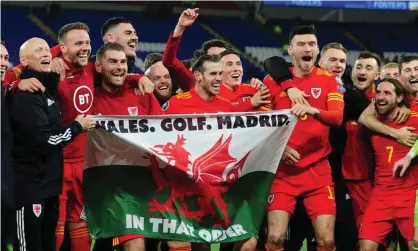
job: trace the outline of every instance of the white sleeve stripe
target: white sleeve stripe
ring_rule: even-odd
[[[55,139],[63,137],[68,137],[68,133],[71,137],[71,131],[69,127],[64,133],[65,134],[55,135],[50,136],[50,139]]]
[[[63,139],[68,140],[71,138],[71,134],[69,135],[59,135],[58,137],[56,136],[52,136],[47,140],[51,141],[55,141]]]
[[[17,236],[19,241],[19,245],[20,251],[26,251],[26,241],[25,237],[24,220],[24,206],[21,210],[17,210]]]
[[[71,133],[70,135],[61,135],[60,133],[59,137],[51,137],[47,140],[52,142],[62,140],[68,141],[71,137]]]
[[[54,135],[50,136],[47,142],[52,145],[57,145],[63,141],[68,141],[70,140],[72,135],[71,130],[69,127],[64,133],[65,134]]]

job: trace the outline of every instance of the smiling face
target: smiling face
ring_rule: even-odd
[[[229,87],[233,88],[236,87],[242,83],[243,71],[242,63],[238,55],[234,54],[230,54],[226,55],[221,58],[221,62],[223,67],[222,82]]]
[[[168,100],[171,96],[172,88],[172,82],[171,77],[167,68],[163,65],[161,61],[159,61],[151,66],[146,72],[146,76],[153,82],[155,89],[154,87],[154,92],[156,96],[160,99],[164,100]]]
[[[320,67],[329,71],[339,76],[340,77],[342,77],[345,71],[346,67],[346,54],[343,50],[331,48],[326,50],[327,51],[320,53],[322,54],[321,58],[319,62]]]
[[[418,93],[418,60],[412,60],[411,62],[403,63],[402,62],[401,68],[402,66],[401,70],[400,75],[401,73],[401,79],[403,83],[409,85],[411,90],[414,94]]]
[[[378,65],[376,59],[372,58],[362,58],[356,60],[354,68],[352,72],[352,76],[353,80],[355,86],[361,90],[366,90],[372,86],[375,79],[376,81],[379,77],[379,72]]]
[[[102,74],[103,78],[103,84],[107,85],[109,88],[114,89],[121,87],[124,83],[127,75],[127,60],[126,55],[124,51],[111,50],[107,50],[104,54],[100,61],[96,62],[96,71]]]
[[[51,65],[52,57],[49,46],[45,40],[38,38],[32,38],[25,42],[22,46],[20,50],[20,61],[23,66],[35,71],[40,72],[51,72]]]
[[[85,30],[77,29],[68,31],[61,45],[61,50],[63,54],[64,59],[65,59],[76,66],[82,67],[87,65],[89,61],[89,57],[91,53],[91,47],[89,33]]]
[[[392,83],[388,82],[380,82],[376,90],[376,95],[375,108],[379,115],[386,116],[390,116],[397,107],[400,102],[402,101],[403,97],[402,95],[397,95],[395,90],[395,86]]]
[[[114,42],[118,43],[123,46],[124,49],[127,56],[128,57],[135,57],[136,55],[136,48],[138,44],[138,38],[137,33],[132,24],[128,23],[119,23],[116,27],[110,30],[107,37],[108,42]]]
[[[195,71],[195,77],[197,84],[199,84],[208,96],[215,96],[219,94],[222,78],[222,66],[221,62],[212,62],[208,61],[203,64],[203,68],[204,70],[203,72]]]
[[[288,48],[288,52],[293,58],[294,66],[298,68],[305,73],[309,73],[313,69],[315,61],[316,61],[319,50],[316,36],[312,34],[307,34],[303,35],[295,35],[292,40]]]

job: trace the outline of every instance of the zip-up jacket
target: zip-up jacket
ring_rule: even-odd
[[[11,97],[9,110],[11,127],[13,131],[13,145],[12,149],[13,165],[16,177],[16,204],[17,208],[52,196],[60,194],[62,187],[63,165],[63,147],[70,142],[82,131],[82,127],[80,123],[75,121],[63,128],[62,124],[57,86],[59,81],[59,75],[54,73],[42,73],[27,69],[23,69],[20,78],[23,79],[36,78],[45,86],[46,90],[44,93],[40,92],[33,93],[27,92],[16,92],[12,98]]]

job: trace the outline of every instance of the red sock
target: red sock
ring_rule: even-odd
[[[170,246],[169,251],[189,251],[193,250],[191,248],[191,246],[187,247],[181,247],[171,248]]]
[[[83,226],[75,229],[70,230],[71,250],[74,251],[90,251],[90,247],[91,243],[89,234],[87,226]]]
[[[66,196],[60,195],[59,198],[59,213],[58,222],[56,228],[55,237],[56,235],[56,240],[55,249],[56,251],[60,251],[60,249],[64,240],[65,227],[66,215],[66,210],[67,200]]]
[[[65,222],[63,222],[59,221],[57,224],[55,234],[56,240],[55,249],[56,251],[60,251],[61,246],[64,240],[65,224]]]
[[[267,244],[265,244],[265,250],[268,251],[283,251],[284,250],[283,246],[282,248],[272,248]]]
[[[336,249],[336,247],[335,246],[330,248],[319,247],[318,245],[317,250],[318,251],[335,251]]]

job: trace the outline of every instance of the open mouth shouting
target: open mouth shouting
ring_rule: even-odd
[[[6,72],[7,68],[6,66],[2,66],[0,69],[0,73],[1,75],[0,74],[1,78]]]
[[[167,83],[161,83],[157,88],[159,94],[164,96],[169,95],[171,91],[169,87],[169,84]]]
[[[129,40],[127,44],[129,48],[130,48],[135,51],[138,43],[138,41],[133,39],[134,40]]]
[[[306,71],[310,70],[313,66],[314,64],[314,60],[313,56],[309,55],[304,55],[306,56],[302,56],[301,59],[300,63],[303,70]]]
[[[87,52],[81,52],[77,54],[77,56],[80,60],[81,61],[85,62],[86,61],[88,60],[89,53]]]
[[[409,83],[412,85],[418,84],[418,78],[414,77],[413,77],[409,79]]]
[[[122,83],[125,79],[125,77],[126,75],[124,71],[115,71],[111,73],[112,83],[117,83],[115,84]]]
[[[41,61],[41,64],[45,66],[49,66],[51,64],[51,60],[49,59],[45,59]]]
[[[40,61],[40,70],[46,72],[52,71],[51,70],[52,65],[51,63],[51,59],[49,58],[45,58]]]
[[[332,69],[332,71],[331,72],[339,76],[341,76],[343,74],[343,70],[341,69]]]
[[[304,56],[301,58],[303,62],[311,62],[312,60],[312,56]]]
[[[378,100],[380,101],[376,101],[376,106],[380,109],[382,110],[386,108],[388,104],[389,103],[384,100]]]
[[[219,92],[221,83],[220,81],[213,81],[211,84],[212,87],[215,92]]]
[[[363,76],[358,76],[357,79],[359,82],[366,82],[367,80],[367,78]]]
[[[234,72],[230,74],[229,77],[229,81],[233,83],[238,83],[239,85],[242,81],[242,73],[240,72]]]

